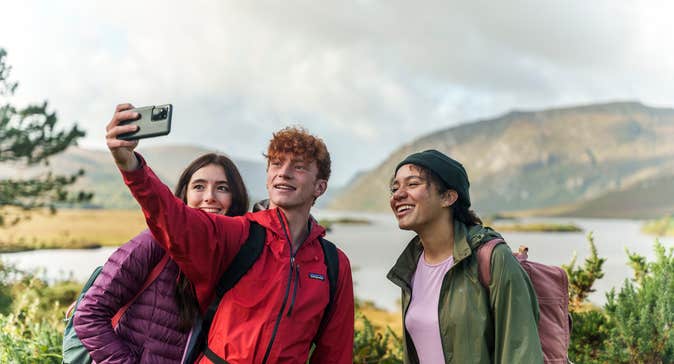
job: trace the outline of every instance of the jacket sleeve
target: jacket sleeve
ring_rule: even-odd
[[[332,312],[321,335],[317,340],[316,347],[310,359],[310,363],[315,364],[351,364],[353,360],[354,320],[354,298],[351,269],[349,260],[341,250],[338,250],[339,258],[339,273],[338,284],[333,305]]]
[[[502,244],[494,249],[492,257],[492,281],[490,285],[490,299],[494,314],[495,343],[494,348],[494,363],[543,363],[543,356],[537,326],[539,315],[538,302],[530,280],[526,273],[513,256],[508,245]]]
[[[111,321],[112,317],[128,302],[138,293],[150,271],[159,261],[164,254],[162,249],[155,244],[150,233],[145,231],[122,246],[113,253],[104,265],[101,273],[83,297],[78,306],[73,319],[74,329],[83,345],[87,348],[95,363],[136,363],[140,360],[123,339],[114,333]]]
[[[194,285],[201,308],[205,310],[210,302],[214,286],[248,235],[249,222],[244,217],[230,217],[212,214],[188,207],[169,190],[147,165],[140,155],[136,154],[140,162],[140,167],[132,171],[121,171],[125,182],[142,209],[148,226],[160,245],[165,248],[176,263]]]

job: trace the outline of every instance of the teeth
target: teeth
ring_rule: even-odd
[[[284,185],[276,185],[275,187],[279,189],[289,190],[293,190],[294,188],[292,186]]]
[[[201,210],[206,212],[213,213],[217,213],[222,209],[216,208],[201,208]]]
[[[400,213],[409,210],[413,208],[413,205],[402,205],[397,208],[397,212]]]

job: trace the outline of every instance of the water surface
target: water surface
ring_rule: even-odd
[[[640,233],[641,222],[633,220],[599,219],[531,219],[537,221],[572,222],[584,229],[584,233],[527,233],[507,232],[502,234],[514,250],[521,244],[529,246],[529,259],[548,264],[559,265],[569,263],[574,253],[578,256],[577,262],[581,263],[590,254],[586,234],[593,231],[599,256],[608,259],[604,265],[605,277],[594,284],[597,291],[590,296],[590,301],[602,305],[605,301],[605,292],[612,287],[619,287],[625,279],[632,277],[632,270],[626,265],[627,259],[625,248],[643,255],[650,259],[654,257],[654,237]],[[393,217],[388,214],[366,214],[350,213],[350,217],[365,217],[373,222],[369,225],[336,225],[327,237],[338,245],[348,256],[354,271],[355,292],[359,298],[372,301],[381,307],[391,310],[398,309],[399,289],[385,278],[388,271],[413,234],[398,229]],[[50,280],[71,276],[80,281],[86,280],[95,267],[102,264],[115,249],[110,247],[90,250],[47,250],[2,254],[3,260],[12,262],[22,269],[42,269],[42,276]],[[345,214],[326,211],[316,211],[316,217],[337,217]],[[674,246],[674,238],[663,238],[662,243],[666,246]]]

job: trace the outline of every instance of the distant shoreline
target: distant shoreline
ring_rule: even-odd
[[[518,222],[514,223],[495,223],[493,226],[496,231],[509,232],[557,232],[564,233],[583,232],[583,229],[577,225],[572,223],[539,223],[541,222],[523,223]]]

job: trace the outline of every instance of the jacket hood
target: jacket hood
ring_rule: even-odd
[[[455,264],[463,260],[472,255],[476,248],[489,241],[498,238],[502,238],[501,235],[492,229],[481,225],[476,225],[469,228],[458,220],[454,220],[454,235],[455,241],[453,255]],[[419,257],[423,251],[423,247],[419,236],[417,234],[408,244],[399,257],[397,261],[387,275],[387,278],[394,283],[404,289],[410,289],[410,284],[418,263]]]

